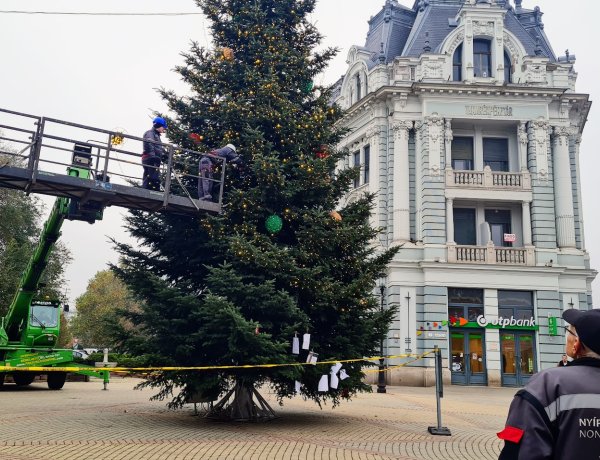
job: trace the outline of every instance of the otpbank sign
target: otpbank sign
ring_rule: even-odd
[[[537,330],[540,328],[536,323],[536,319],[532,317],[529,319],[516,319],[513,315],[509,318],[500,317],[489,321],[484,315],[477,316],[477,323],[479,327],[501,329]]]
[[[454,327],[471,328],[507,329],[512,330],[524,330],[535,331],[539,330],[536,320],[532,317],[529,319],[518,319],[512,316],[510,317],[503,317],[501,316],[496,319],[488,319],[483,315],[479,315],[476,321],[467,321],[461,318],[459,321],[451,321],[450,325]]]

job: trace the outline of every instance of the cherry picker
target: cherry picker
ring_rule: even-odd
[[[109,371],[74,363],[72,350],[59,348],[61,305],[57,300],[38,298],[41,278],[65,220],[79,220],[91,223],[102,219],[104,209],[110,205],[150,212],[162,212],[194,216],[221,211],[226,160],[217,156],[212,159],[220,174],[209,180],[215,183],[213,200],[200,199],[194,194],[200,177],[196,173],[199,153],[169,144],[161,144],[169,155],[160,171],[164,181],[164,188],[158,191],[140,188],[136,171],[141,172],[140,161],[143,139],[121,133],[50,118],[31,115],[0,108],[0,154],[21,159],[15,162],[0,164],[0,186],[32,193],[56,196],[55,204],[42,230],[39,242],[20,280],[19,287],[4,317],[0,318],[0,386],[4,382],[6,374],[10,374],[17,385],[24,386],[32,383],[36,375],[46,374],[49,388],[55,390],[63,388],[68,368],[76,368],[76,373],[101,377],[107,387]],[[124,139],[138,151],[126,150],[122,147]],[[66,167],[67,174],[57,172],[57,168]]]
[[[18,288],[5,316],[0,320],[0,385],[4,382],[6,374],[10,373],[17,386],[25,386],[32,383],[37,373],[33,371],[19,371],[19,368],[41,367],[50,368],[55,367],[62,368],[75,366],[72,350],[57,348],[60,331],[61,304],[57,301],[37,298],[41,278],[51,253],[60,235],[60,230],[65,219],[72,220],[81,220],[91,223],[102,219],[104,205],[100,202],[92,200],[83,202],[78,199],[59,197],[55,202],[51,212],[43,227],[38,244],[20,280]],[[76,145],[72,162],[67,175],[84,179],[90,179],[91,156],[89,151]],[[65,382],[67,373],[63,371],[47,371],[47,385],[51,390],[60,390]],[[77,364],[77,373],[99,377],[108,383],[109,372]]]

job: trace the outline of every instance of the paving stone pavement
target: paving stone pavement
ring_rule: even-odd
[[[284,459],[288,460],[322,459],[483,460],[497,459],[501,444],[494,434],[502,429],[514,389],[446,386],[442,407],[443,425],[451,429],[452,437],[430,436],[426,427],[436,425],[435,389],[429,388],[387,387],[387,394],[364,394],[334,409],[325,405],[322,410],[315,404],[298,397],[287,401],[280,407],[265,387],[262,392],[280,417],[272,422],[256,424],[214,422],[195,415],[192,404],[179,411],[167,410],[164,402],[149,401],[153,390],[132,390],[139,380],[114,378],[109,386],[109,391],[101,391],[102,385],[97,379],[87,382],[67,382],[61,391],[49,391],[43,382],[37,382],[26,388],[17,388],[9,383],[0,388],[0,460],[104,459],[109,460],[142,459]]]

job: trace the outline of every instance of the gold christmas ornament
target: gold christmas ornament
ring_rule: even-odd
[[[330,212],[330,216],[336,221],[342,221],[342,216],[336,211],[334,210]]]
[[[116,128],[114,133],[112,133],[110,140],[111,145],[114,146],[118,146],[123,144],[125,139],[123,135],[125,130],[124,129]]]
[[[228,47],[224,47],[223,49],[222,47],[222,56],[224,60],[228,60],[229,61],[233,60],[234,56],[234,53],[232,49]]]

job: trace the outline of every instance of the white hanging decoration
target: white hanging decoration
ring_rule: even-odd
[[[323,375],[320,380],[318,386],[318,391],[321,392],[327,392],[329,388],[328,381],[328,375]]]
[[[316,364],[318,360],[318,353],[316,353],[312,351],[310,351],[307,357],[306,363],[312,364]]]
[[[307,350],[309,350],[310,346],[310,334],[307,333],[303,335],[303,340],[302,349]]]
[[[345,380],[345,379],[349,378],[349,376],[346,371],[345,369],[341,369],[340,372],[339,376],[341,380]]]
[[[300,351],[299,339],[296,335],[293,339],[292,346],[292,354],[297,355],[298,355]]]
[[[342,365],[341,363],[337,363],[331,366],[331,373],[333,374],[337,374],[340,369],[341,369]]]
[[[339,381],[338,377],[335,373],[331,373],[330,376],[330,388],[335,389],[339,388],[338,387]]]

